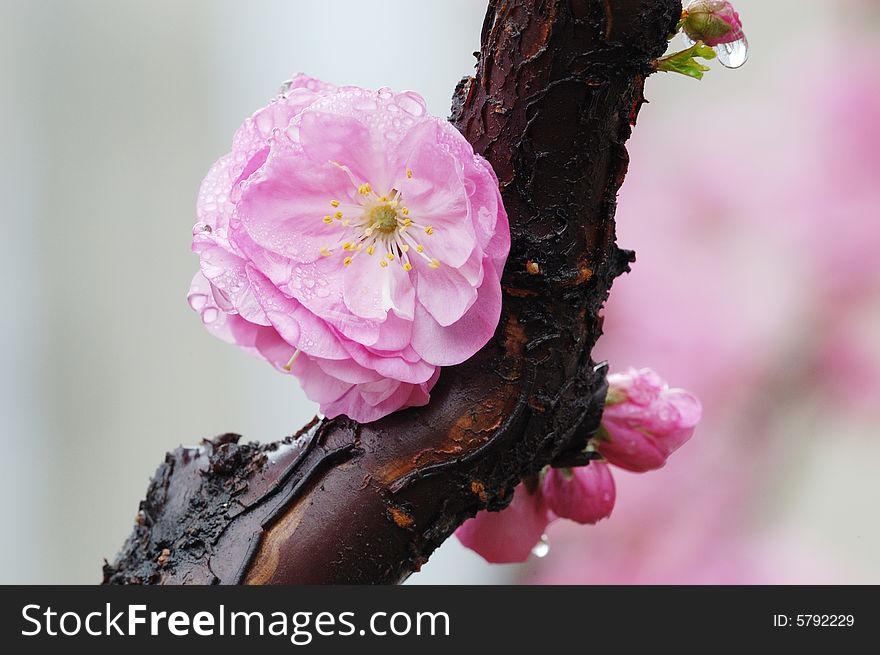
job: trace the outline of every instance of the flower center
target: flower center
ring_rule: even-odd
[[[393,188],[388,195],[377,195],[369,182],[358,183],[348,167],[338,163],[333,163],[348,174],[354,187],[348,201],[334,199],[329,202],[335,213],[324,216],[322,220],[328,229],[336,232],[336,244],[322,247],[319,252],[325,257],[331,257],[340,247],[348,255],[343,258],[343,265],[348,266],[362,253],[375,258],[381,268],[387,268],[391,265],[400,265],[407,273],[413,269],[412,257],[420,257],[432,269],[440,268],[440,260],[430,257],[425,246],[412,232],[430,237],[435,234],[435,227],[420,224],[413,219],[398,190]],[[407,178],[413,178],[413,171],[406,169]],[[358,218],[350,219],[345,216],[354,216]]]
[[[376,226],[376,230],[385,233],[391,233],[397,230],[398,226],[398,214],[397,209],[388,204],[379,204],[372,208],[369,213],[369,221]]]

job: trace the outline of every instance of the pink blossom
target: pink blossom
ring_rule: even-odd
[[[687,36],[694,41],[701,41],[710,47],[737,42],[745,38],[740,17],[731,3],[726,0],[693,0],[685,9],[683,16],[683,28]]]
[[[212,333],[261,357],[281,371],[298,376],[307,394],[329,418],[344,414],[360,422],[372,421],[405,407],[425,405],[442,366],[458,364],[475,354],[492,336],[501,314],[500,278],[509,249],[509,228],[493,169],[446,120],[429,115],[419,94],[332,86],[301,74],[286,86],[282,95],[248,119],[235,135],[232,151],[214,165],[201,187],[192,249],[200,255],[201,269],[193,281],[189,301]]]
[[[693,395],[681,389],[670,389],[656,373],[650,369],[637,370],[631,367],[625,374],[608,375],[609,393],[602,421],[603,433],[595,440],[597,449],[612,464],[631,471],[644,472],[662,467],[673,452],[690,439],[701,417],[702,409],[699,400]]]
[[[615,483],[609,466],[602,461],[593,461],[588,466],[569,470],[550,469],[543,480],[543,493],[548,506],[556,516],[572,520],[581,524],[594,524],[611,515],[616,499]]]
[[[531,492],[523,483],[516,488],[511,504],[504,510],[500,512],[481,511],[456,530],[455,535],[464,546],[476,552],[489,562],[495,564],[522,562],[529,558],[533,548],[540,540],[551,518],[539,488]]]

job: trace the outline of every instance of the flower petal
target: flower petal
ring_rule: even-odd
[[[261,247],[297,262],[312,262],[321,257],[321,248],[331,248],[345,240],[347,235],[353,240],[354,231],[336,220],[327,225],[323,219],[332,211],[330,201],[346,193],[350,184],[345,172],[329,164],[317,165],[295,155],[291,149],[279,149],[273,151],[262,168],[245,184],[237,210],[238,218],[252,240]]]
[[[415,292],[409,275],[397,261],[391,262],[381,258],[378,254],[371,256],[362,251],[352,258],[351,265],[345,267],[343,294],[345,304],[352,313],[363,318],[384,320],[390,310],[403,319],[412,320],[415,302]],[[380,266],[379,262],[384,262],[386,266]]]
[[[478,291],[458,270],[442,264],[436,269],[420,258],[412,258],[415,266],[418,304],[426,310],[440,326],[446,327],[461,319],[478,298]]]
[[[375,188],[385,193],[390,192],[388,170],[387,161],[384,148],[378,147],[369,127],[355,117],[339,115],[319,110],[306,110],[301,116],[299,121],[294,123],[289,132],[294,140],[301,144],[305,156],[315,164],[323,165],[332,162],[347,166],[355,177],[358,183],[369,183]]]
[[[413,349],[427,361],[438,366],[446,366],[458,364],[471,357],[487,343],[493,334],[498,323],[501,311],[501,290],[497,274],[492,263],[487,260],[483,262],[485,273],[483,283],[478,291],[479,302],[474,303],[463,317],[448,327],[441,326],[421,304],[417,304],[415,319],[413,325]]]
[[[312,356],[328,359],[345,359],[349,357],[338,338],[326,324],[311,313],[295,300],[284,296],[261,274],[252,267],[248,267],[248,276],[257,298],[266,313],[268,319],[283,338],[293,346]]]
[[[504,510],[500,512],[481,511],[456,530],[455,535],[464,546],[476,552],[488,562],[498,564],[524,562],[529,558],[533,548],[540,540],[551,519],[539,493],[533,494],[521,483],[516,489],[511,504]]]

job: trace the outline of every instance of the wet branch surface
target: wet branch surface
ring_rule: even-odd
[[[643,100],[644,79],[652,72],[650,61],[661,55],[682,9],[679,0],[494,0],[489,3],[476,76],[463,80],[455,91],[452,120],[497,172],[511,223],[513,249],[503,276],[504,308],[494,339],[470,361],[444,370],[427,407],[406,410],[365,426],[344,418],[312,422],[296,435],[269,445],[244,444],[233,434],[169,453],[152,480],[132,532],[113,564],[104,565],[104,583],[163,584],[398,583],[418,569],[459,524],[482,508],[501,509],[509,502],[516,484],[550,464],[573,464],[598,426],[606,387],[604,368],[591,361],[590,352],[601,332],[600,310],[614,279],[628,268],[632,255],[616,246],[614,218],[616,196],[629,165],[625,144]]]

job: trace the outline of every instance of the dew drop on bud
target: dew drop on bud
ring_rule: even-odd
[[[728,43],[717,45],[713,48],[717,54],[719,63],[728,68],[735,69],[744,65],[748,59],[748,41],[745,36],[741,39]]]
[[[549,541],[546,535],[542,535],[540,541],[533,547],[532,552],[533,555],[538,558],[544,558],[549,554],[550,550],[550,546]]]

